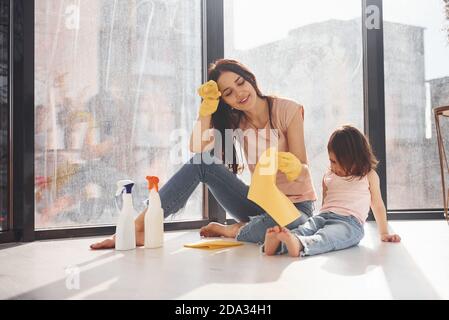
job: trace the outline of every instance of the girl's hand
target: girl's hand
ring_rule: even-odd
[[[301,173],[302,169],[302,165],[300,160],[293,154],[289,152],[278,152],[278,169],[286,175],[289,181],[293,181],[298,178]]]
[[[200,107],[199,114],[202,118],[203,117],[209,116],[216,112],[219,104],[219,98],[221,97],[221,93],[219,92],[217,83],[212,80],[202,85],[198,90],[198,93],[203,99],[202,103]]]
[[[381,241],[386,242],[393,242],[397,243],[401,241],[401,239],[399,235],[393,234],[394,235],[386,234],[381,234]]]

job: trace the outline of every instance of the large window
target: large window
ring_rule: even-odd
[[[222,56],[239,60],[253,70],[264,93],[290,98],[305,106],[306,146],[319,206],[321,201],[321,178],[329,166],[326,146],[330,133],[338,126],[349,123],[363,130],[364,119],[370,123],[370,133],[382,159],[386,156],[386,186],[389,210],[440,209],[442,205],[440,172],[432,112],[432,108],[449,104],[449,22],[445,21],[444,0],[348,0],[341,2],[330,0],[311,1],[304,0],[219,0],[61,0],[15,1],[0,0],[0,232],[12,228],[14,232],[0,233],[10,239],[19,234],[24,240],[66,233],[46,229],[114,225],[118,212],[115,202],[116,181],[130,178],[137,183],[134,193],[136,212],[142,212],[147,194],[146,175],[158,175],[163,185],[189,157],[188,140],[200,102],[195,90],[201,83],[205,62]],[[384,38],[371,31],[362,42],[362,3],[383,4]],[[202,191],[198,188],[185,207],[169,221],[202,219]],[[383,48],[385,52],[386,151],[383,147],[384,135],[376,136],[373,127],[384,129],[374,111],[383,112],[383,86],[378,81]],[[32,102],[36,123],[21,126],[19,119],[29,120]],[[441,124],[445,141],[449,141],[449,122]],[[72,231],[76,234],[110,230],[93,228]],[[34,134],[35,159],[28,158],[32,148],[30,140]],[[35,95],[31,95],[33,85],[26,81],[33,70]],[[224,22],[224,54],[222,46],[221,22]],[[249,184],[250,176],[247,170],[241,178]],[[32,42],[35,47],[34,53],[28,48]],[[370,48],[363,53],[363,42]],[[224,3],[223,20],[220,5]],[[9,161],[14,155],[14,167]],[[35,184],[30,183],[35,172]],[[215,211],[213,201],[208,205]],[[35,199],[34,213],[31,199]],[[364,114],[364,105],[370,114]]]
[[[384,0],[384,25],[386,130],[388,210],[424,209],[441,208],[443,204],[441,193],[441,182],[439,162],[432,111],[437,106],[449,105],[449,39],[445,27],[444,2],[440,0]],[[442,132],[449,133],[449,127],[443,123]]]
[[[342,1],[325,0],[317,1],[301,0],[257,1],[257,4],[250,0],[225,1],[225,56],[236,58],[248,66],[255,74],[264,93],[291,98],[305,106],[305,129],[306,146],[315,188],[319,197],[318,206],[321,202],[321,185],[322,177],[328,167],[327,143],[331,133],[338,126],[345,124],[353,124],[363,131],[363,53],[361,19],[361,0]],[[242,179],[249,184],[248,173]]]
[[[191,131],[199,100],[195,90],[201,82],[202,67],[201,28],[201,0],[164,0],[40,0],[35,2],[35,172],[36,177],[35,210],[36,229],[107,224],[115,224],[117,212],[114,199],[117,181],[123,179],[135,180],[134,205],[138,212],[144,209],[143,202],[147,196],[146,175],[158,175],[163,185],[182,164],[172,162],[170,152],[174,142],[171,138],[180,136],[172,133],[176,130]],[[177,213],[173,220],[202,219],[202,193],[199,187],[182,212]]]
[[[4,231],[8,229],[9,221],[9,183],[8,185],[9,170],[8,166],[9,160],[9,121],[10,117],[9,92],[9,11],[9,1],[2,1],[0,3],[0,231]]]

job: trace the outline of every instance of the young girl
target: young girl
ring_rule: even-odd
[[[326,252],[344,249],[357,245],[365,235],[363,226],[368,216],[370,205],[377,222],[381,240],[385,242],[400,242],[400,237],[395,234],[389,234],[387,224],[386,209],[381,196],[379,178],[375,170],[378,162],[366,137],[357,129],[351,126],[343,126],[331,135],[328,145],[328,149],[330,164],[330,170],[323,177],[323,204],[319,214],[309,219],[306,223],[291,231],[285,228],[274,227],[267,230],[263,251],[268,255],[280,254],[288,252],[289,256],[295,257],[322,254]]]
[[[203,161],[204,157],[208,158],[215,135],[208,139],[202,140],[203,133],[208,133],[212,129],[219,131],[223,140],[222,146],[226,146],[226,130],[239,130],[249,134],[237,137],[248,161],[249,170],[253,171],[258,159],[251,159],[248,155],[260,155],[266,150],[260,145],[273,146],[271,136],[267,137],[263,132],[273,130],[277,132],[275,144],[280,152],[284,152],[289,155],[281,160],[284,172],[279,172],[276,179],[277,186],[292,202],[303,215],[286,227],[293,229],[305,222],[313,213],[316,196],[309,170],[303,170],[300,177],[294,174],[301,163],[308,164],[304,138],[304,110],[303,106],[291,100],[264,95],[259,88],[254,74],[242,64],[234,60],[222,59],[210,66],[207,83],[201,86],[198,93],[202,98],[198,118],[190,139],[190,151],[196,154],[192,159],[180,168],[165,184],[159,191],[162,207],[166,217],[179,211],[186,203],[200,182],[206,184],[213,195],[221,205],[238,223],[230,225],[211,223],[201,229],[200,234],[207,237],[223,236],[236,238],[237,240],[258,243],[263,243],[267,229],[276,226],[275,221],[259,206],[247,198],[249,187],[236,176],[239,164],[234,161],[229,165]],[[136,233],[136,245],[143,245],[144,233],[144,210],[135,221]],[[106,249],[115,247],[115,237],[91,245],[91,249]],[[215,149],[213,154],[224,159],[235,158],[235,153],[223,147],[224,152],[221,156]]]

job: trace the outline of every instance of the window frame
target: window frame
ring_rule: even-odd
[[[11,25],[10,23],[11,11],[11,7],[10,0],[1,0],[1,5],[5,10],[5,14],[7,11],[7,16],[2,17],[2,22],[7,26],[8,30],[6,31],[7,35],[6,37],[7,41],[3,46],[3,48],[6,52],[6,66],[7,68],[6,73],[8,74],[7,89],[6,98],[8,107],[8,111],[7,118],[8,116],[7,129],[8,133],[7,137],[8,141],[7,149],[8,157],[7,171],[6,192],[6,198],[8,199],[7,208],[7,221],[3,224],[6,225],[6,229],[0,232],[0,243],[10,241],[14,239],[14,235],[12,223],[11,206],[11,194],[10,190],[11,176],[11,163],[10,159],[11,155],[11,143],[9,142],[11,137],[11,127],[10,88],[11,86],[9,82],[10,78],[11,53],[10,46]]]
[[[10,167],[12,176],[10,176],[10,191],[12,195],[12,205],[10,206],[12,223],[12,229],[16,241],[30,242],[35,240],[34,223],[34,1],[20,0],[10,0],[11,14],[10,18],[11,32],[10,44],[11,48],[10,71],[10,86],[11,97],[10,101],[12,114],[11,133],[11,139],[12,151]]]
[[[203,0],[203,12],[206,12],[203,16],[203,82],[205,82],[208,78],[207,74],[208,66],[216,60],[224,57],[224,5],[223,0],[213,0],[211,1]],[[203,199],[204,207],[203,211],[205,218],[215,222],[226,223],[226,212],[210,192],[204,184],[204,194]]]

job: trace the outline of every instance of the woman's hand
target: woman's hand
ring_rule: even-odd
[[[399,235],[395,234],[389,235],[391,234],[381,234],[381,241],[384,242],[396,242],[396,243],[401,241],[401,239]]]
[[[216,112],[219,104],[219,98],[221,97],[221,93],[219,92],[217,83],[212,80],[202,85],[198,90],[198,93],[203,99],[202,103],[200,107],[199,114],[202,118],[203,117],[209,116]]]
[[[287,152],[278,152],[278,169],[285,174],[287,178],[289,181],[293,181],[297,179],[301,173],[303,167],[301,162],[293,153]]]

